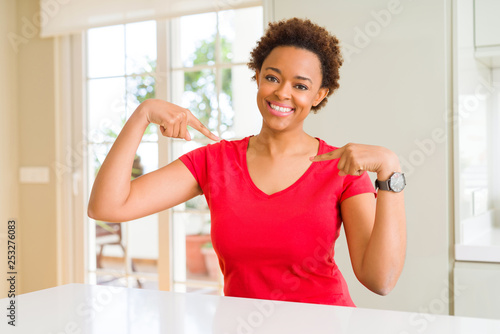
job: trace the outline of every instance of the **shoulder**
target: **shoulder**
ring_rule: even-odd
[[[219,152],[241,152],[243,149],[245,152],[248,144],[249,137],[245,137],[245,138],[234,140],[221,140],[220,142],[212,143],[209,144],[205,146],[206,149],[212,153]]]
[[[184,155],[198,161],[202,160],[212,164],[212,163],[216,162],[225,164],[241,160],[245,155],[249,137],[244,137],[246,138],[235,140],[223,140],[205,145],[192,150]]]
[[[315,137],[320,143],[319,148],[319,152],[317,153],[322,154],[327,153],[335,150],[339,148],[339,147],[328,144],[327,142],[320,138],[316,137]]]

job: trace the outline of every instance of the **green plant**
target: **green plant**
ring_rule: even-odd
[[[216,96],[216,81],[215,74],[209,70],[202,70],[200,71],[186,71],[184,74],[184,91],[194,93],[190,97],[190,103],[188,107],[190,110],[202,123],[207,125],[211,131],[217,130],[214,123],[210,122],[211,119],[217,119],[217,101],[221,102]],[[216,42],[215,35],[211,38],[201,41],[192,55],[190,60],[194,66],[208,64],[214,63]],[[226,103],[232,105],[232,74],[231,69],[223,69],[221,72],[221,93],[226,96]],[[232,43],[223,37],[220,39],[221,47],[221,57],[223,62],[230,62],[232,57]],[[232,126],[233,122],[232,117],[227,117],[223,114],[221,118],[220,128],[224,130]]]
[[[204,244],[203,244],[201,248],[208,248],[206,249],[210,248],[213,248],[213,245],[211,241],[209,242],[208,242]]]

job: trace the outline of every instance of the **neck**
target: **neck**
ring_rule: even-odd
[[[255,148],[259,150],[261,153],[272,156],[277,156],[302,154],[306,151],[310,151],[312,145],[310,144],[318,141],[313,137],[304,132],[303,128],[299,128],[288,131],[274,131],[264,126],[263,126],[259,134],[254,139]]]

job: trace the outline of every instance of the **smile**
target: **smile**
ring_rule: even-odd
[[[278,116],[287,116],[293,113],[294,112],[294,108],[279,106],[270,102],[267,102],[268,106],[268,108],[273,115]]]

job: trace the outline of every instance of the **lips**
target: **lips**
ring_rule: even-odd
[[[293,113],[295,109],[287,106],[274,103],[267,101],[268,111],[269,109],[270,113],[276,116],[280,117],[284,117],[289,115]]]

